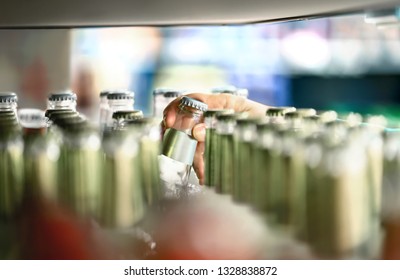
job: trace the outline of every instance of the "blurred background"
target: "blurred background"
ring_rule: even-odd
[[[249,89],[249,98],[269,105],[278,106],[312,107],[318,109],[333,109],[339,111],[356,111],[362,113],[377,113],[395,117],[399,116],[400,90],[400,38],[398,26],[383,28],[365,22],[364,15],[349,15],[338,17],[270,24],[265,23],[231,26],[154,27],[95,28],[43,30],[0,30],[0,91],[15,91],[20,97],[19,107],[34,107],[45,109],[46,97],[50,91],[71,89],[77,93],[79,110],[93,117],[97,109],[99,92],[105,89],[129,89],[135,92],[135,108],[143,111],[147,115],[151,115],[152,89],[159,87],[169,87],[197,91],[209,90],[212,86],[231,85]]]

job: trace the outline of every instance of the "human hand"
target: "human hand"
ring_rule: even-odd
[[[242,97],[229,94],[217,94],[193,93],[185,95],[191,98],[198,100],[207,104],[209,109],[231,109],[235,112],[247,112],[250,117],[260,117],[265,116],[265,112],[270,107],[247,99]],[[204,162],[203,158],[204,150],[204,145],[206,133],[206,128],[204,123],[199,123],[192,128],[192,135],[198,142],[194,159],[193,166],[201,184],[204,184]],[[181,98],[178,98],[171,102],[164,110],[164,115],[162,125],[162,135],[164,135],[165,130],[172,127],[175,123],[176,115],[178,111],[178,106]]]

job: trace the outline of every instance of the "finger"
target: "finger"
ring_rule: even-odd
[[[193,166],[201,185],[203,185],[204,181],[204,160],[203,156],[205,147],[204,142],[199,142],[197,145],[196,152],[194,158]]]
[[[200,123],[200,124],[195,125],[192,132],[193,136],[196,140],[200,142],[204,142],[206,137],[206,127],[204,123]]]

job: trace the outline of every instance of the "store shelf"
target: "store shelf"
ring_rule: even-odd
[[[98,26],[149,25],[176,25],[199,24],[217,24],[240,23],[264,21],[277,21],[358,11],[374,8],[386,8],[391,6],[400,5],[400,1],[386,0],[340,0],[332,1],[310,0],[252,0],[248,1],[238,0],[168,0],[150,0],[146,1],[136,0],[116,0],[112,1],[96,0],[81,1],[75,0],[66,1],[60,0],[38,0],[34,1],[16,0],[6,0],[1,2],[0,17],[0,28],[40,28],[63,27]]]

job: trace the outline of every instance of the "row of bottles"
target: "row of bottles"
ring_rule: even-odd
[[[46,112],[35,109],[17,109],[17,96],[12,93],[0,93],[0,151],[2,155],[0,165],[0,233],[6,235],[0,242],[17,245],[9,247],[1,258],[18,258],[18,243],[9,241],[17,236],[13,224],[18,217],[27,215],[26,201],[47,200],[66,209],[79,219],[95,221],[114,244],[120,244],[118,258],[142,258],[144,255],[131,255],[120,240],[141,239],[153,249],[152,236],[139,230],[151,208],[167,209],[167,204],[161,200],[191,197],[192,189],[190,178],[194,174],[192,166],[197,143],[192,134],[193,127],[204,120],[207,128],[204,158],[205,170],[205,185],[213,188],[221,196],[209,197],[210,189],[202,189],[203,197],[211,198],[210,202],[201,202],[209,210],[213,202],[233,210],[244,205],[243,224],[247,218],[257,230],[257,236],[269,237],[261,228],[261,223],[297,241],[307,243],[316,258],[379,258],[383,224],[389,229],[397,229],[398,192],[398,174],[400,143],[400,133],[395,129],[389,129],[385,118],[378,116],[361,117],[357,114],[338,115],[335,111],[316,112],[312,109],[298,109],[290,107],[269,108],[264,118],[258,119],[230,110],[211,110],[202,102],[184,95],[179,95],[179,103],[174,125],[165,132],[162,143],[159,121],[152,118],[145,118],[142,112],[134,109],[134,94],[126,91],[108,91],[100,93],[100,125],[96,126],[76,110],[76,95],[70,92],[57,93],[49,95]],[[170,240],[162,234],[170,230],[164,220],[154,219],[159,223],[155,234],[168,249]],[[178,205],[177,209],[200,216],[190,205],[195,205],[200,201],[191,200]],[[395,243],[391,233],[392,240],[386,241],[384,256],[393,256],[390,245]],[[253,248],[265,248],[258,237],[249,243]],[[167,210],[161,217],[185,217],[187,223],[192,218],[182,214],[171,216]],[[216,89],[213,94],[227,93],[227,89]],[[235,208],[227,202],[226,197],[233,197]],[[222,244],[221,240],[208,240],[214,244]],[[214,226],[207,229],[212,232],[219,228]],[[181,236],[177,227],[173,235]],[[263,223],[254,217],[263,216]],[[217,223],[231,220],[225,217]],[[28,219],[31,227],[35,219]],[[257,258],[266,256],[257,253]],[[235,95],[241,90],[234,89]]]
[[[260,119],[251,118],[242,113],[237,113],[227,110],[210,110],[205,113],[205,121],[207,128],[205,155],[205,185],[212,187],[219,193],[228,194],[237,202],[249,205],[264,217],[268,224],[290,235],[297,240],[308,244],[318,258],[380,258],[381,240],[383,236],[382,221],[391,220],[391,215],[398,213],[398,162],[397,152],[400,147],[399,134],[397,130],[387,128],[386,119],[380,116],[371,116],[363,118],[357,114],[338,115],[335,111],[316,112],[312,109],[297,109],[290,107],[268,109],[265,117]]]

